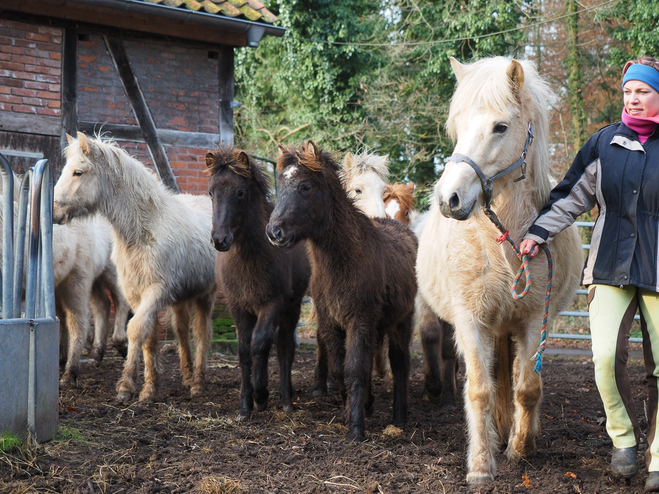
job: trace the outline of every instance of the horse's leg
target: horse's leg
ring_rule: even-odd
[[[103,284],[99,282],[95,282],[92,286],[91,297],[91,306],[94,317],[94,341],[92,350],[90,356],[90,360],[93,360],[97,366],[100,365],[105,353],[109,331],[109,323],[111,308],[110,300],[105,292]]]
[[[253,408],[252,364],[252,332],[256,322],[256,318],[254,315],[238,309],[230,308],[230,312],[237,329],[238,345],[239,362],[241,369],[241,381],[240,404],[238,415],[238,420],[248,420],[251,416]]]
[[[58,287],[58,294],[62,300],[66,316],[68,335],[68,343],[67,360],[64,372],[59,383],[64,386],[77,383],[81,354],[86,342],[90,327],[90,297],[91,288],[88,283],[76,276],[72,276]]]
[[[410,367],[410,354],[409,347],[413,331],[414,323],[414,314],[410,313],[407,317],[394,328],[391,329],[394,331],[389,333],[389,358],[394,380],[394,392],[393,415],[394,425],[401,427],[405,425],[407,421],[408,395],[408,390]]]
[[[169,312],[171,324],[179,345],[179,353],[180,367],[183,385],[187,387],[191,387],[193,382],[192,361],[190,342],[190,309],[187,301],[169,307]]]
[[[295,332],[300,314],[300,303],[288,308],[288,312],[283,315],[279,327],[279,331],[277,341],[277,351],[280,370],[280,398],[281,404],[285,412],[289,413],[294,411],[293,401],[292,368],[295,352]]]
[[[144,357],[144,385],[140,393],[139,398],[141,402],[151,403],[156,399],[159,383],[160,369],[160,365],[158,347],[158,334],[157,327],[154,326],[152,331],[150,332],[142,346],[142,350]]]
[[[328,390],[327,386],[328,366],[328,353],[326,344],[322,338],[320,331],[317,331],[317,358],[314,373],[314,384],[312,390],[312,395],[315,397],[327,395]]]
[[[127,334],[129,342],[127,357],[122,375],[117,384],[117,402],[129,402],[137,392],[137,381],[142,350],[145,342],[157,328],[157,315],[163,306],[162,291],[159,287],[152,287],[145,290],[134,315],[128,323]]]
[[[372,369],[375,328],[370,327],[366,322],[354,321],[346,332],[345,359],[345,386],[348,391],[347,395],[348,433],[348,441],[363,441],[365,437],[365,407],[369,390],[368,386]]]
[[[112,339],[112,344],[115,350],[124,358],[126,358],[127,352],[127,344],[126,325],[129,318],[130,307],[117,282],[116,269],[111,265],[103,275],[106,280],[106,286],[110,293],[114,305],[115,313],[114,325]]]
[[[268,305],[259,312],[257,321],[252,333],[251,351],[252,351],[254,369],[253,374],[254,398],[255,407],[257,411],[262,411],[266,409],[269,395],[268,386],[268,359],[274,338],[276,329],[279,325],[281,308],[283,301],[278,299]]]
[[[68,342],[69,338],[67,322],[66,313],[59,300],[56,305],[56,315],[60,322],[59,357],[59,364],[61,371],[65,367],[67,359],[68,349]]]
[[[496,473],[495,455],[499,445],[499,441],[495,418],[495,388],[491,372],[493,365],[493,340],[486,336],[487,332],[480,330],[468,319],[456,322],[456,333],[460,347],[464,355],[467,379],[464,390],[464,401],[469,434],[467,483],[476,483],[492,481]]]
[[[440,403],[443,389],[442,383],[440,362],[441,356],[442,328],[439,320],[437,316],[424,299],[419,294],[417,297],[417,310],[416,314],[424,357],[424,365],[423,369],[424,379],[424,388],[423,397],[434,403]]]
[[[195,314],[193,324],[193,336],[195,344],[195,358],[193,376],[193,380],[191,390],[191,397],[199,396],[202,393],[205,383],[207,364],[212,336],[212,322],[211,317],[215,296],[215,290],[213,292],[205,296],[195,300]]]
[[[317,332],[319,340],[323,341],[326,354],[326,361],[328,369],[335,383],[338,387],[343,404],[347,405],[347,394],[345,381],[344,377],[345,373],[346,343],[346,334],[342,327],[330,325],[323,319],[319,315],[318,322],[318,328]]]
[[[454,338],[455,331],[453,326],[445,321],[438,319],[441,330],[441,361],[440,359],[441,369],[442,393],[441,406],[453,408],[456,406],[457,396],[457,375],[459,364]]]
[[[517,353],[514,363],[514,409],[513,426],[510,433],[506,454],[511,459],[528,456],[536,450],[536,438],[540,435],[539,407],[542,396],[542,385],[541,378],[534,372],[535,360],[531,360],[537,349],[540,323],[535,320],[527,326],[528,330],[523,338],[517,339]]]

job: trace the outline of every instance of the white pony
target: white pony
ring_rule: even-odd
[[[513,458],[533,453],[539,429],[539,405],[542,393],[541,378],[534,371],[533,357],[540,342],[547,273],[546,256],[537,256],[531,264],[533,285],[526,297],[515,301],[510,293],[511,283],[521,263],[508,243],[499,244],[494,240],[501,234],[480,209],[487,201],[479,177],[465,157],[480,169],[483,177],[493,177],[519,160],[528,142],[527,165],[522,165],[493,183],[492,207],[517,245],[550,195],[547,136],[548,132],[547,103],[551,93],[530,62],[493,57],[466,66],[450,59],[458,82],[451,104],[447,125],[450,136],[456,141],[454,152],[436,186],[431,210],[421,236],[417,262],[417,275],[420,291],[436,313],[455,327],[458,348],[465,360],[467,379],[464,396],[469,433],[467,482],[474,483],[492,480],[496,474],[495,453],[502,442],[507,442],[507,456]],[[550,245],[554,261],[553,286],[550,309],[550,321],[571,299],[578,284],[583,256],[576,227],[571,227],[555,237]],[[525,170],[526,179],[517,180]],[[530,142],[530,123],[534,140]]]
[[[76,217],[99,213],[111,223],[114,240],[112,257],[117,267],[119,283],[134,313],[128,325],[128,354],[122,377],[117,384],[118,402],[128,402],[136,394],[141,352],[144,356],[144,385],[139,397],[142,401],[152,401],[156,395],[159,376],[157,357],[157,313],[171,307],[172,326],[180,344],[180,361],[183,384],[191,386],[191,396],[199,395],[203,388],[212,329],[210,318],[217,288],[214,271],[216,253],[210,242],[211,222],[211,200],[208,196],[174,195],[142,164],[113,143],[79,133],[76,139],[70,137],[65,153],[67,160],[54,192],[54,221],[65,223]],[[196,349],[194,369],[190,350],[189,329],[191,312],[194,312],[193,333]]]
[[[364,152],[356,155],[349,152],[344,156],[341,179],[348,195],[362,212],[372,218],[387,218],[383,198],[389,174],[388,167],[388,156],[381,156]]]

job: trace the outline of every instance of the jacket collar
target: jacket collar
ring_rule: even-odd
[[[637,151],[646,152],[643,146],[640,142],[637,133],[628,127],[622,122],[620,122],[616,131],[610,144],[615,144],[631,151]]]

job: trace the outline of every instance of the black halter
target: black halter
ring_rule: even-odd
[[[522,165],[522,175],[513,181],[516,182],[526,178],[526,160],[528,149],[534,139],[532,122],[529,122],[526,142],[520,158],[510,166],[488,179],[478,165],[466,155],[459,154],[455,154],[445,159],[444,162],[453,161],[457,163],[461,162],[465,162],[471,166],[480,180],[485,199],[485,211],[489,210],[491,204],[493,192],[493,184],[494,182],[510,173]]]

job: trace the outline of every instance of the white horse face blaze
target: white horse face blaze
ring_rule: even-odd
[[[365,214],[370,217],[376,217],[385,218],[386,214],[383,196],[386,184],[382,178],[376,173],[370,170],[356,176],[346,184],[349,197],[353,199],[356,206]]]
[[[477,164],[487,178],[492,177],[519,159],[523,148],[519,148],[520,134],[526,132],[526,125],[521,120],[518,109],[512,107],[505,115],[481,108],[476,111],[457,116],[455,120],[457,139],[452,155],[465,155]],[[477,206],[484,203],[481,181],[474,169],[466,162],[449,161],[435,187],[435,196],[443,215],[449,217],[461,220],[469,218]]]

